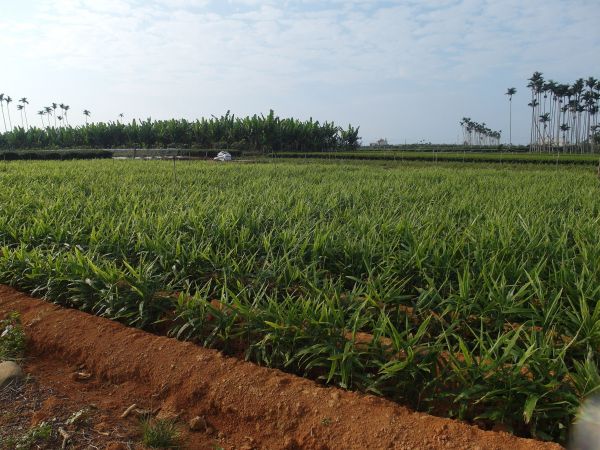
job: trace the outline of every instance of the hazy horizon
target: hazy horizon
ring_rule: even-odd
[[[29,124],[40,125],[36,111],[53,102],[70,104],[69,118],[72,125],[84,123],[83,109],[91,110],[93,121],[116,120],[121,112],[126,122],[134,118],[197,118],[223,114],[228,110],[239,116],[266,113],[272,108],[279,115],[359,126],[364,145],[381,137],[392,143],[427,141],[454,144],[462,139],[459,122],[464,115],[502,132],[503,142],[508,141],[508,87],[515,87],[518,93],[513,98],[513,144],[528,143],[530,114],[527,80],[535,70],[544,73],[545,78],[572,84],[579,77],[600,76],[600,32],[596,23],[600,13],[600,2],[595,0],[504,2],[473,0],[342,1],[172,0],[38,0],[26,0],[16,3],[0,0],[0,42],[4,63],[0,75],[0,92],[12,96],[11,112],[13,123],[21,123],[16,107],[18,99],[27,96]]]

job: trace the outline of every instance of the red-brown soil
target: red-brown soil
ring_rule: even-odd
[[[86,405],[93,404],[92,427],[102,439],[95,441],[96,448],[128,448],[107,443],[139,440],[139,420],[133,415],[121,420],[122,411],[135,402],[140,409],[157,410],[160,417],[177,417],[181,424],[183,448],[196,449],[363,449],[527,449],[532,450],[561,449],[559,445],[514,437],[508,433],[484,431],[468,424],[415,412],[389,401],[372,396],[325,387],[306,379],[224,356],[219,352],[126,327],[115,322],[31,298],[8,287],[0,286],[0,319],[13,310],[20,312],[28,339],[28,359],[25,370],[50,392],[32,413],[35,421],[54,413],[61,404],[72,412]],[[184,424],[198,415],[208,423],[208,430],[191,433]],[[91,379],[79,381],[72,375],[79,371],[90,373]]]
[[[56,450],[61,448],[63,439],[58,432],[58,428],[66,429],[70,437],[66,449],[102,449],[123,450],[129,448],[142,448],[137,444],[140,440],[140,425],[131,420],[123,420],[119,422],[114,420],[114,410],[100,407],[92,401],[95,397],[111,395],[110,386],[74,386],[69,382],[70,370],[61,361],[33,358],[24,365],[28,376],[24,383],[10,385],[0,390],[0,448],[4,450],[13,450],[15,442],[6,441],[9,437],[20,438],[33,428],[45,423],[51,425],[52,433],[48,438],[37,440],[32,449]],[[72,425],[68,423],[69,419],[83,409],[82,418]]]

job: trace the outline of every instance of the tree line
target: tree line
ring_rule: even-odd
[[[304,121],[292,118],[280,118],[271,110],[268,115],[256,115],[240,118],[228,112],[220,117],[203,118],[193,121],[182,119],[160,120],[132,120],[129,124],[118,121],[90,123],[80,126],[72,126],[68,123],[65,112],[57,125],[50,119],[52,112],[41,114],[42,120],[45,114],[47,120],[43,127],[27,126],[15,126],[0,135],[0,150],[27,149],[80,148],[161,148],[167,147],[235,149],[262,152],[285,151],[309,151],[344,150],[355,149],[360,145],[359,128],[349,125],[346,129],[327,121],[322,123],[311,119]]]
[[[500,146],[501,132],[492,130],[483,123],[476,122],[467,117],[463,117],[460,123],[463,133],[463,144],[469,146],[475,145],[480,146]]]
[[[562,151],[572,153],[592,153],[596,151],[595,143],[599,140],[600,126],[598,122],[598,115],[600,104],[600,80],[590,76],[586,81],[582,78],[578,79],[572,84],[559,83],[553,80],[545,80],[542,73],[536,71],[529,80],[527,87],[531,90],[531,100],[528,105],[531,109],[530,150],[539,152]]]

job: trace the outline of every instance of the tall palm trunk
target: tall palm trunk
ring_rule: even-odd
[[[2,111],[3,120],[5,132],[7,132],[8,131],[6,125],[6,121],[5,117],[3,104],[3,100],[0,100],[0,107]]]
[[[531,117],[530,138],[530,151],[534,151],[534,143],[535,121],[535,99],[534,94],[532,89],[532,99],[530,104],[529,105],[532,109]]]
[[[11,102],[7,101],[7,114],[9,122],[9,127],[12,132],[12,124],[11,120],[9,104]]]
[[[512,147],[512,97],[513,96],[509,97],[509,146]]]

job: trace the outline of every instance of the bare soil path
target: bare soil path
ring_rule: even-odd
[[[13,405],[19,405],[20,413],[11,412],[7,401],[0,408],[0,427],[25,420],[33,424],[51,416],[66,416],[86,406],[90,407],[88,426],[77,438],[79,443],[71,448],[135,448],[139,438],[139,419],[132,415],[122,420],[121,413],[134,403],[141,409],[156,411],[158,416],[177,418],[180,424],[182,448],[195,449],[389,449],[516,449],[540,450],[561,449],[559,445],[518,438],[503,432],[484,431],[468,424],[415,412],[389,401],[372,396],[326,387],[299,377],[224,356],[219,352],[123,326],[112,321],[56,306],[27,296],[8,287],[0,286],[0,319],[12,311],[20,312],[28,340],[28,357],[24,369],[36,381],[35,388],[25,386],[26,391],[13,395]],[[186,424],[194,417],[201,417],[204,424],[201,431],[191,432]],[[36,401],[25,401],[28,389],[36,389]],[[76,373],[90,374],[88,379],[81,379]]]

